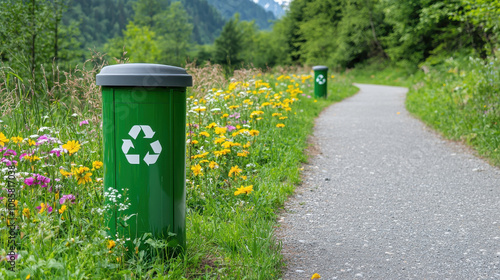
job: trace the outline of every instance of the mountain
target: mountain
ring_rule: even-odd
[[[183,5],[190,17],[190,21],[193,25],[193,40],[199,44],[210,44],[214,42],[215,38],[219,36],[221,30],[225,23],[225,22],[218,10],[212,6],[205,0],[181,0]]]
[[[261,6],[267,11],[269,11],[273,13],[276,18],[280,18],[286,13],[284,8],[288,7],[287,6],[287,2],[280,1],[284,4],[281,4],[274,0],[253,0],[253,2]]]
[[[221,14],[223,18],[228,19],[232,17],[237,13],[240,15],[240,20],[250,21],[255,20],[256,24],[262,29],[268,29],[272,26],[272,21],[276,19],[276,18],[272,12],[266,10],[261,6],[257,4],[250,0],[207,0],[209,4],[213,5]]]

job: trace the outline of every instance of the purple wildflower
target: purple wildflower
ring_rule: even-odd
[[[61,205],[65,203],[67,201],[65,200],[70,200],[72,204],[74,204],[76,199],[74,195],[70,194],[68,195],[63,195],[59,202],[60,202]]]
[[[8,149],[7,150],[4,154],[5,157],[12,156],[16,156],[17,154],[14,150]]]
[[[61,149],[57,148],[54,148],[54,149],[49,152],[49,153],[54,154],[58,157],[60,157],[61,153]]]
[[[89,124],[88,120],[84,120],[80,122],[79,125],[81,126],[87,124]]]
[[[24,182],[26,185],[31,186],[35,184],[35,179],[33,177],[29,177],[25,179]]]
[[[229,125],[226,126],[226,127],[228,130],[228,132],[232,132],[231,131],[236,129],[236,127]]]
[[[229,116],[229,118],[233,118],[238,119],[240,118],[240,113],[236,112],[236,113]]]

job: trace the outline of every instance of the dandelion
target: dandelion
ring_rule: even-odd
[[[67,144],[62,145],[62,148],[68,151],[69,154],[71,155],[75,153],[79,150],[81,146],[78,141],[71,140],[66,143]]]
[[[203,176],[202,169],[201,165],[199,164],[196,165],[191,167],[191,169],[194,175],[196,176],[200,175],[198,176]]]
[[[273,113],[272,115],[273,117],[277,116],[281,116],[283,114],[281,113]]]
[[[221,118],[226,118],[230,115],[226,113],[222,115]]]
[[[209,152],[204,152],[206,153],[199,154],[191,157],[191,159],[194,159],[203,158],[209,154]]]
[[[219,166],[215,161],[211,161],[209,164],[209,166],[211,169],[215,169],[219,167]]]
[[[64,205],[58,210],[59,214],[62,214],[66,211],[67,207],[68,206]]]
[[[4,134],[0,132],[0,146],[4,147],[5,144],[10,141],[8,138],[6,138]]]
[[[202,136],[206,137],[210,137],[210,134],[208,132],[202,131],[204,132],[200,132],[199,135]]]
[[[253,111],[250,115],[251,119],[252,118],[255,116],[260,115],[265,113],[262,111]]]
[[[232,110],[235,109],[239,108],[241,106],[237,105],[232,105],[228,107],[228,108]]]
[[[24,208],[22,212],[22,215],[29,219],[30,215],[30,211],[29,208]]]
[[[311,278],[311,280],[316,279],[322,278],[321,277],[318,273],[314,273]],[[333,79],[333,76],[332,77]]]
[[[60,173],[65,177],[69,177],[69,176],[73,175],[73,173],[66,171],[65,170],[61,168],[60,170],[59,168]]]
[[[107,248],[110,249],[114,248],[116,246],[116,242],[112,240],[108,240],[107,244]]]
[[[92,163],[93,169],[99,169],[103,166],[103,162],[99,161],[95,161]]]
[[[192,140],[190,143],[193,145],[195,145],[199,143],[197,140]]]
[[[23,138],[19,136],[15,137],[13,137],[11,138],[12,142],[14,142],[16,144],[21,143],[23,140]]]
[[[33,146],[37,145],[36,141],[29,139],[28,140],[28,144],[29,146]]]
[[[251,136],[258,136],[260,132],[257,130],[250,130],[249,132]]]
[[[207,127],[206,125],[206,128],[209,129],[219,126],[215,123],[214,122],[210,123]]]
[[[25,155],[24,158],[25,159],[30,161],[31,162],[36,161],[41,159],[39,157],[34,155],[30,156],[31,155]]]
[[[238,174],[242,172],[242,169],[240,169],[239,170],[238,165],[232,167],[231,168],[228,175],[230,177],[232,177],[233,173],[236,176],[240,175]]]
[[[215,133],[219,135],[224,134],[227,132],[227,128],[225,127],[216,127],[215,129]]]
[[[214,144],[218,144],[222,143],[226,141],[226,137],[222,136],[221,137],[216,139],[215,141],[214,139]]]
[[[243,152],[237,153],[237,156],[242,157],[248,157],[246,156],[250,153],[249,152],[245,150],[241,151]]]
[[[225,155],[231,152],[232,151],[228,149],[224,149],[220,151],[214,151],[214,155],[217,157],[221,155]]]
[[[251,193],[253,190],[253,185],[250,185],[246,187],[242,186],[239,188],[236,189],[238,190],[234,192],[235,197],[236,196],[242,194],[247,194],[247,195]]]
[[[285,125],[281,123],[280,123],[276,125],[276,127],[281,128],[285,127]]]

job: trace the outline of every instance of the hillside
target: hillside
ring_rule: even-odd
[[[232,17],[237,13],[240,15],[240,20],[249,21],[255,20],[256,24],[262,29],[269,29],[273,23],[271,21],[275,20],[276,18],[272,12],[267,11],[261,6],[257,4],[250,0],[208,0],[208,2],[216,8],[221,14],[223,18],[228,19]]]
[[[285,3],[281,4],[274,0],[253,0],[253,2],[261,6],[267,11],[272,12],[276,18],[281,18],[286,12],[283,6],[281,5],[285,5]]]

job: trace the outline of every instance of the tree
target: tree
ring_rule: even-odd
[[[239,27],[239,21],[238,17],[232,18],[224,25],[221,34],[215,41],[215,62],[227,66],[228,71],[231,71],[238,65],[243,61],[241,57],[242,44],[243,34]]]
[[[139,26],[132,22],[130,22],[127,26],[123,37],[116,37],[110,40],[104,47],[108,52],[109,55],[113,57],[122,57],[123,53],[126,49],[127,55],[131,62],[152,63],[157,63],[160,59],[161,53],[158,42],[156,39],[156,33],[147,26]]]
[[[160,42],[162,55],[161,60],[168,64],[180,66],[184,64],[189,48],[191,41],[193,26],[189,21],[190,21],[189,17],[181,2],[173,2],[168,9],[163,12],[158,14],[153,18],[155,26],[154,31],[162,38],[158,38]]]
[[[135,12],[134,21],[135,24],[141,26],[147,26],[151,28],[154,27],[155,23],[154,17],[158,15],[168,7],[170,1],[166,0],[140,0],[135,3],[134,9]]]

